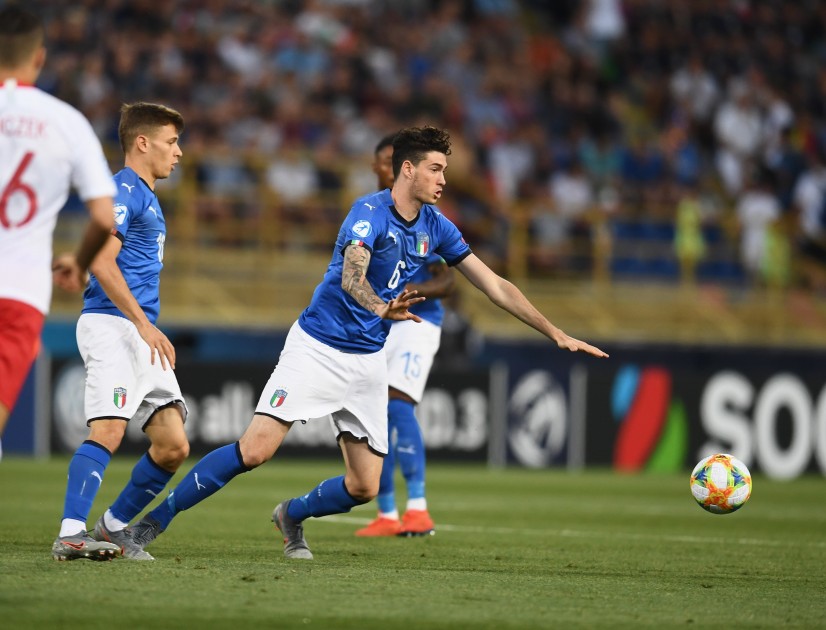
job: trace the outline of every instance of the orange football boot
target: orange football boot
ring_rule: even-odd
[[[435,534],[434,523],[427,510],[407,510],[402,517],[401,528],[397,535],[406,537],[431,535]]]
[[[401,522],[397,519],[392,519],[379,516],[365,527],[356,531],[354,535],[362,537],[376,537],[395,536],[400,533],[402,526]]]

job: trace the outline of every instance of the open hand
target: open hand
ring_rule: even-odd
[[[416,322],[422,322],[421,318],[409,312],[409,308],[414,305],[427,299],[423,297],[417,297],[417,291],[405,289],[396,297],[379,309],[376,314],[383,319],[388,319],[397,321],[406,320],[412,320]]]
[[[168,365],[171,369],[175,368],[176,353],[173,345],[163,332],[153,325],[147,322],[146,324],[138,327],[138,332],[150,348],[150,361],[153,366],[155,363],[155,354],[157,354],[163,369],[166,370]]]
[[[572,337],[559,330],[555,339],[560,349],[566,349],[572,352],[582,351],[597,357],[604,358],[610,357],[609,355],[600,349],[585,342]]]

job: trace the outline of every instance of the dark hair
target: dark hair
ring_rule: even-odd
[[[24,63],[37,48],[42,45],[44,34],[43,24],[39,16],[15,3],[0,8],[0,67],[15,68]]]
[[[394,177],[398,178],[402,164],[406,161],[410,161],[414,166],[419,164],[425,157],[427,153],[435,151],[446,155],[450,155],[450,136],[446,131],[430,126],[414,127],[403,129],[396,134],[392,142],[394,151],[392,160]]]
[[[374,150],[374,155],[378,155],[383,149],[389,146],[392,146],[396,133],[392,133],[385,136],[379,141]]]
[[[182,131],[184,127],[183,117],[178,111],[160,104],[139,102],[130,104],[124,104],[121,108],[121,116],[118,131],[120,143],[125,154],[139,135],[147,135],[158,128],[171,124],[175,126],[178,133]]]

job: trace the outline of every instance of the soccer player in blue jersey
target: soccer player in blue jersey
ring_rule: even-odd
[[[57,561],[84,558],[103,560],[120,555],[133,560],[153,560],[152,556],[133,542],[128,524],[162,490],[189,453],[189,444],[183,428],[187,410],[174,372],[176,351],[170,341],[155,325],[159,312],[159,276],[163,263],[166,228],[164,215],[154,190],[157,180],[169,177],[182,154],[178,141],[183,128],[182,114],[161,104],[137,103],[122,106],[119,128],[120,142],[125,155],[125,167],[113,177],[118,192],[114,200],[115,228],[91,267],[92,276],[84,294],[84,306],[77,325],[77,341],[86,369],[85,412],[90,430],[88,439],[78,448],[70,462],[61,528],[51,551]],[[108,510],[99,519],[91,535],[86,530],[88,515],[111,457],[121,443],[129,421],[138,423],[152,442],[148,452],[136,463],[129,482]]]
[[[393,168],[395,180],[392,190],[384,190],[356,199],[339,232],[331,261],[309,304],[291,328],[279,360],[260,397],[252,421],[238,442],[216,449],[200,460],[161,504],[133,527],[133,540],[145,547],[167,528],[174,516],[212,495],[239,474],[261,465],[274,455],[293,424],[332,415],[344,461],[345,474],[323,481],[304,495],[280,502],[273,511],[272,520],[284,537],[284,554],[287,558],[312,559],[302,528],[306,518],[344,513],[377,497],[384,455],[388,453],[387,407],[388,378],[384,345],[390,321],[422,320],[408,309],[425,299],[404,288],[432,252],[459,270],[496,304],[552,339],[560,348],[605,357],[604,351],[569,336],[551,324],[514,285],[496,274],[473,254],[456,227],[433,206],[441,198],[451,140],[446,132],[432,127],[402,129],[393,140]]]
[[[421,430],[415,414],[415,407],[420,402],[440,342],[442,321],[444,312],[440,299],[450,294],[455,288],[454,273],[439,256],[434,254],[425,259],[424,263],[408,282],[407,289],[416,291],[425,301],[412,307],[410,311],[422,318],[422,323],[409,320],[392,323],[385,346],[388,364],[389,397],[388,412],[389,451],[383,463],[377,500],[379,512],[377,518],[365,527],[356,531],[356,536],[369,537],[402,535],[407,536],[425,535],[434,532],[434,523],[428,511],[425,493],[425,446]],[[394,181],[392,163],[394,135],[388,135],[379,142],[374,152],[373,171],[378,175],[378,189],[392,188]],[[405,482],[407,493],[406,509],[401,520],[396,506],[394,475],[397,460]]]

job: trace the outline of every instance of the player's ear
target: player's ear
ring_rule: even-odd
[[[402,171],[407,178],[412,179],[415,168],[413,164],[409,160],[405,160],[402,165]]]
[[[146,135],[138,134],[135,140],[135,147],[140,151],[144,153],[148,151],[149,147],[149,139]]]
[[[47,53],[45,46],[41,46],[34,52],[33,62],[37,72],[39,74],[45,64]]]

